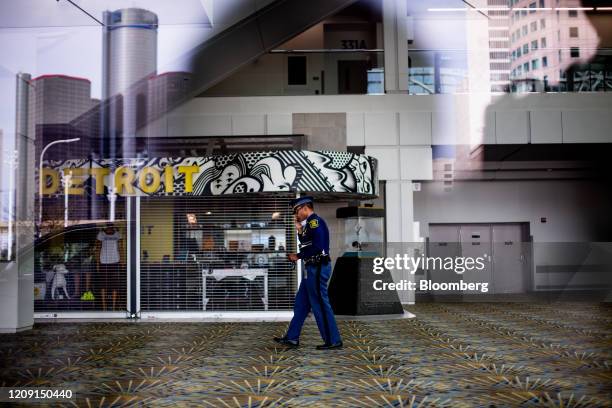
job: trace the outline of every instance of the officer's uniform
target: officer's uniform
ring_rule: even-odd
[[[308,314],[312,310],[321,336],[326,344],[338,344],[342,342],[328,296],[328,284],[331,274],[331,261],[329,257],[329,231],[324,219],[313,213],[306,219],[306,224],[299,235],[300,249],[297,257],[305,263],[305,272],[296,295],[294,306],[294,313],[285,338],[292,341],[298,341],[303,324]],[[294,207],[301,204],[301,199],[294,200]]]

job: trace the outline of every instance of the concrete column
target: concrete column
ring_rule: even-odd
[[[402,231],[403,253],[416,258],[420,252],[424,250],[422,243],[418,242],[417,231],[415,231],[414,208],[413,189],[412,180],[402,180],[400,186],[401,202],[402,220],[401,218]],[[415,291],[405,291],[401,299],[402,303],[407,303],[411,304],[415,302]],[[416,274],[405,273],[403,278],[413,282],[418,281]]]
[[[418,233],[414,227],[414,210],[412,181],[408,180],[403,180],[399,181],[386,181],[385,202],[387,217],[386,221],[387,235],[387,257],[394,257],[398,255],[408,254],[408,256],[415,256],[415,249],[422,250],[423,244],[419,242]],[[402,280],[415,281],[416,276],[404,270],[395,270],[391,273],[395,283]],[[403,303],[414,303],[416,294],[412,291],[403,291],[398,291],[399,300]]]
[[[17,152],[17,165],[11,168],[9,177],[15,177],[14,188],[9,194],[14,194],[15,210],[14,214],[15,230],[15,255],[11,261],[0,264],[0,333],[10,333],[30,329],[33,325],[33,292],[34,270],[34,220],[35,168],[35,152],[34,141],[28,133],[30,74],[17,74],[15,146]]]
[[[388,93],[400,93],[407,92],[408,88],[408,58],[407,35],[407,5],[406,0],[383,0],[383,19],[384,41],[385,77],[385,91]]]

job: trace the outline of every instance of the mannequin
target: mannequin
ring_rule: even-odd
[[[100,231],[97,236],[96,249],[96,257],[98,274],[102,273],[106,280],[106,287],[101,289],[102,307],[106,311],[106,299],[107,289],[111,290],[112,308],[113,312],[116,307],[116,303],[118,292],[121,288],[121,275],[124,269],[123,252],[123,241],[119,232],[112,224],[107,224],[104,230]]]

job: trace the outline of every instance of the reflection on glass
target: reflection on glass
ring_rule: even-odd
[[[536,3],[529,0],[489,0],[486,7],[437,8],[430,5],[410,3],[408,7],[413,35],[409,40],[408,58],[410,93],[417,94],[476,92],[484,82],[491,92],[603,92],[612,90],[611,72],[612,65],[609,53],[605,27],[610,22],[605,8],[585,7],[580,0],[543,0]],[[462,78],[466,80],[457,82],[451,78]],[[479,75],[473,75],[479,69]]]
[[[450,52],[422,50],[409,50],[409,93],[414,94],[455,93],[464,93],[469,91],[468,79],[467,61],[464,52]]]

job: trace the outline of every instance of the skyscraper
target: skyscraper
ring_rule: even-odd
[[[146,121],[147,105],[147,78],[156,73],[157,61],[157,30],[158,20],[156,14],[146,10],[133,8],[105,12],[103,17],[105,25],[103,43],[103,86],[102,95],[104,100],[109,101],[105,106],[105,127],[104,136],[113,139],[121,135],[123,148],[121,153],[116,151],[117,147],[111,140],[110,155],[133,156],[135,152],[130,138],[135,138],[139,123]]]
[[[43,149],[54,141],[79,138],[79,142],[57,145],[47,150],[42,158],[43,161],[88,158],[95,150],[95,142],[99,136],[99,118],[96,112],[100,101],[91,98],[91,84],[88,79],[58,74],[42,75],[28,82],[29,86],[29,106],[27,110],[28,134],[34,136],[34,155],[33,160],[38,168]],[[63,203],[47,196],[42,204],[45,210],[42,219],[46,221],[63,217]],[[72,208],[69,219],[74,220],[90,218],[89,208],[85,197],[73,197],[71,202]],[[36,194],[37,200],[42,199]],[[36,206],[41,205],[40,200]]]
[[[595,56],[598,36],[580,8],[581,4],[580,0],[566,0],[562,1],[540,0],[514,0],[512,13],[510,17],[511,51],[511,76],[514,90],[531,92],[540,91],[544,88],[562,91],[586,91],[597,90],[598,85],[603,88],[603,72],[596,74],[591,79],[590,66],[579,66]]]
[[[89,132],[85,133],[71,125],[71,122],[90,110],[97,104],[96,100],[91,99],[91,84],[88,79],[64,75],[56,74],[52,75],[42,75],[33,79],[30,86],[28,133],[35,136],[36,156],[38,158],[44,146],[55,140],[77,137],[81,138],[81,143],[68,145],[61,149],[50,149],[43,159],[60,158],[66,159],[70,158],[87,157],[90,149],[90,140],[98,136]],[[90,125],[88,129],[94,130]]]
[[[488,12],[489,38],[490,75],[491,87],[491,92],[508,92],[510,87],[509,75],[510,67],[510,43],[509,18],[510,10],[508,6],[508,0],[488,0],[487,4],[489,8]]]

